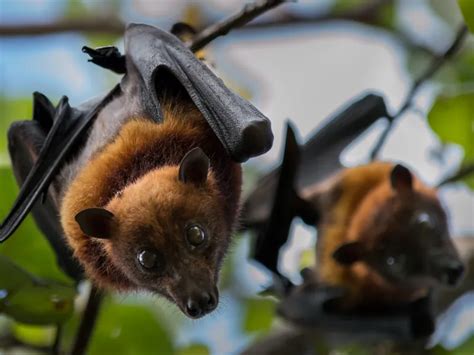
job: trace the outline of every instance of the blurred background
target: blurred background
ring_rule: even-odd
[[[245,191],[249,190],[259,175],[278,164],[285,121],[292,120],[303,142],[320,123],[352,100],[371,90],[383,95],[392,113],[400,107],[416,76],[450,45],[463,18],[456,0],[298,0],[270,11],[248,25],[212,42],[205,50],[208,61],[231,88],[249,100],[272,120],[275,144],[269,153],[245,164]],[[17,193],[7,151],[6,132],[12,121],[31,118],[33,91],[40,91],[56,103],[63,94],[69,97],[72,106],[108,90],[121,78],[88,62],[81,49],[85,44],[92,47],[115,45],[123,49],[121,35],[127,22],[145,23],[168,29],[176,22],[183,21],[201,29],[241,9],[245,2],[233,0],[81,0],[0,0],[0,219],[6,215]],[[89,349],[92,354],[236,354],[280,325],[281,321],[274,314],[275,300],[257,296],[271,281],[270,274],[248,259],[252,236],[237,236],[222,272],[220,307],[202,320],[187,320],[176,307],[149,295],[108,295]],[[474,40],[471,34],[460,53],[420,89],[411,108],[398,120],[381,152],[380,158],[403,162],[432,186],[474,160]],[[77,298],[68,286],[71,282],[57,267],[51,249],[29,218],[9,241],[0,246],[0,254],[7,257],[0,264],[12,261],[24,270],[12,268],[9,274],[0,269],[0,312],[0,346],[0,353],[38,353],[54,340],[55,327],[47,324],[65,320],[63,332],[66,344],[72,340],[79,313],[84,307],[87,285],[82,285]],[[454,311],[443,317],[430,342],[432,353],[474,354],[474,292],[469,292],[453,306]],[[452,234],[467,256],[474,240],[474,181],[472,177],[442,187],[441,199],[449,211]],[[316,233],[296,220],[292,228],[292,236],[284,252],[279,268],[293,281],[298,282],[301,267],[313,264]],[[385,123],[381,122],[348,148],[342,159],[349,166],[365,162]],[[37,307],[47,308],[52,293],[70,303],[60,315],[43,314],[31,321],[27,309]],[[22,279],[28,288],[25,296],[12,305],[3,303],[2,284]],[[333,353],[373,353],[369,348],[359,345],[338,347]],[[32,274],[50,288],[47,295],[30,281]]]

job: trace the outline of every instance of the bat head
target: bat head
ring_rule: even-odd
[[[198,318],[214,310],[218,303],[217,283],[219,270],[230,241],[231,226],[227,225],[222,210],[222,201],[213,172],[209,167],[209,160],[201,149],[195,148],[186,154],[178,166],[168,166],[154,170],[127,187],[113,198],[105,208],[84,210],[77,215],[76,219],[84,233],[92,237],[104,239],[105,249],[111,262],[122,272],[137,289],[142,289],[163,295],[178,306],[189,317]]]
[[[415,179],[410,171],[402,165],[395,165],[390,174],[389,181],[377,190],[363,202],[353,220],[354,232],[350,239],[354,241],[343,245],[336,250],[333,257],[341,263],[349,265],[355,262],[360,261],[365,263],[388,281],[402,286],[413,287],[428,287],[440,284],[451,286],[457,285],[463,274],[464,267],[456,251],[449,234],[446,215],[438,199],[434,190],[428,188]]]

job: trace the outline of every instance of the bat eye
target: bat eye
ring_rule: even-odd
[[[404,267],[405,261],[405,256],[401,255],[391,255],[387,257],[385,261],[388,267],[395,271],[399,271],[400,270]]]
[[[156,253],[152,251],[148,250],[142,250],[137,254],[137,258],[140,265],[146,269],[152,269],[156,267],[157,261],[158,258]]]
[[[433,221],[429,214],[425,213],[421,213],[417,216],[416,217],[415,222],[418,226],[422,228],[427,229],[433,228]]]
[[[191,246],[196,247],[204,243],[206,239],[206,235],[204,231],[200,226],[196,225],[191,225],[193,226],[188,227],[186,231],[186,238],[188,242]]]

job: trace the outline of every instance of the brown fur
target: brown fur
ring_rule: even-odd
[[[185,205],[200,213],[221,210],[220,216],[206,216],[214,222],[218,232],[231,233],[238,213],[241,182],[241,170],[240,165],[232,161],[199,112],[195,107],[170,104],[164,107],[164,121],[160,125],[144,118],[138,118],[125,124],[115,139],[94,156],[82,170],[67,189],[61,207],[61,221],[68,243],[74,249],[74,254],[84,267],[88,276],[102,287],[124,290],[137,288],[126,272],[122,261],[111,253],[111,243],[119,243],[121,248],[132,248],[133,239],[126,236],[110,240],[95,239],[83,234],[75,219],[76,214],[82,210],[93,207],[105,207],[114,213],[119,219],[124,215],[129,219],[120,226],[121,230],[127,230],[129,224],[160,228],[156,221],[183,212],[170,210],[170,203]],[[211,166],[206,184],[199,190],[178,181],[178,166],[185,153],[197,146],[201,147],[209,158]],[[165,252],[173,253],[172,243],[167,245]],[[160,221],[173,227],[173,221],[164,221]],[[156,240],[156,245],[164,244],[160,240]],[[176,215],[176,220],[183,216]]]
[[[390,184],[389,176],[394,164],[382,162],[374,163],[344,170],[325,184],[308,189],[305,193],[305,197],[311,201],[318,210],[326,211],[318,227],[317,258],[316,272],[317,282],[327,285],[343,287],[348,290],[348,297],[345,298],[343,308],[350,308],[366,305],[403,303],[411,301],[427,293],[427,288],[422,287],[406,288],[401,288],[388,282],[378,273],[362,262],[356,262],[351,265],[342,265],[334,259],[333,254],[340,246],[348,242],[363,240],[369,245],[374,246],[383,242],[375,238],[377,234],[374,228],[389,230],[397,228],[387,214],[403,214],[403,206],[398,204],[397,200],[393,199],[394,192]],[[427,204],[439,205],[435,190],[429,188],[414,177],[414,185],[415,195],[405,197],[426,200]],[[377,221],[373,220],[377,210]],[[396,222],[403,223],[403,217]],[[403,201],[409,205],[411,201]]]

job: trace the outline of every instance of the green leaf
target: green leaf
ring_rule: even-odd
[[[428,122],[433,130],[444,144],[458,144],[464,149],[464,162],[471,161],[474,159],[474,93],[465,93],[454,96],[442,96],[438,97],[432,108],[428,116]],[[474,188],[471,178],[469,185]]]
[[[166,329],[153,312],[146,307],[137,305],[118,304],[111,298],[107,298],[105,301],[100,313],[96,329],[89,348],[88,354],[92,355],[113,354],[118,355],[123,354],[132,355],[173,354],[173,345],[170,337]]]
[[[209,355],[210,353],[208,347],[202,344],[193,344],[189,346],[184,348],[182,348],[177,350],[176,355]]]
[[[12,331],[15,338],[27,344],[38,346],[49,346],[54,340],[56,332],[56,326],[37,326],[21,324],[13,324]]]
[[[31,275],[24,270],[19,267],[8,259],[7,257],[0,255],[0,304],[1,305],[4,299],[18,290],[22,288],[34,284]],[[0,310],[1,311],[3,307],[0,306]]]
[[[0,256],[0,268],[2,271],[0,278],[0,311],[18,321],[29,324],[55,324],[63,322],[71,316],[74,308],[74,304],[75,290],[72,286],[64,285],[39,279],[30,274],[4,256]]]
[[[47,324],[56,324],[61,323],[68,319],[72,314],[74,307],[75,290],[70,286],[52,283],[46,283],[45,280],[30,286],[24,287],[10,297],[6,298],[4,312],[17,321],[28,324],[36,324],[40,325]]]
[[[458,0],[458,3],[465,21],[471,33],[474,33],[474,1],[470,0]]]
[[[56,257],[43,234],[39,231],[31,217],[25,218],[25,220],[14,234],[6,241],[0,245],[0,255],[4,255],[8,257],[27,271],[39,277],[53,279],[65,282],[72,283],[70,279],[58,268],[56,261]],[[0,195],[1,199],[0,208],[0,220],[3,220],[9,211],[18,193],[18,188],[10,167],[0,167],[0,184],[1,188]]]
[[[0,110],[1,114],[0,123],[0,164],[3,165],[9,164],[9,157],[7,151],[7,132],[10,125],[13,121],[18,120],[30,119],[32,114],[32,98],[27,98],[11,99],[0,96]]]
[[[248,332],[262,331],[266,331],[270,329],[273,322],[274,317],[275,313],[275,302],[271,300],[267,299],[256,299],[252,298],[245,301],[245,306],[244,329]]]

